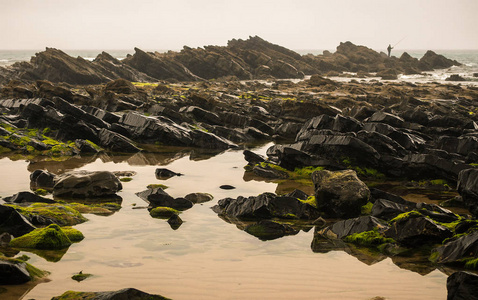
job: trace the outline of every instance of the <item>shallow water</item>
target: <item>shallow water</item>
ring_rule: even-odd
[[[210,157],[187,152],[172,152],[160,154],[142,154],[120,157],[101,156],[81,159],[76,158],[65,162],[40,162],[30,163],[23,160],[0,159],[0,196],[4,197],[29,188],[29,173],[38,168],[45,168],[59,173],[73,169],[121,171],[137,171],[132,181],[123,183],[123,189],[119,194],[123,200],[121,210],[109,216],[85,214],[90,221],[74,226],[86,236],[84,240],[69,247],[58,262],[51,262],[33,253],[19,252],[31,257],[29,262],[37,267],[50,271],[50,281],[36,285],[6,286],[8,294],[0,294],[0,299],[29,299],[49,299],[68,290],[87,291],[106,291],[130,287],[176,299],[368,299],[378,295],[390,299],[445,299],[447,275],[437,270],[423,270],[409,271],[413,264],[389,258],[359,256],[364,262],[342,251],[314,252],[311,246],[314,235],[313,229],[271,241],[262,241],[218,217],[210,208],[223,197],[251,196],[266,192],[276,192],[278,183],[249,180],[242,167],[246,164],[241,151],[229,151]],[[147,210],[138,208],[147,204],[133,193],[144,190],[150,183],[162,183],[170,187],[166,191],[174,197],[180,197],[192,192],[206,192],[215,196],[213,201],[197,205],[179,215],[184,222],[179,229],[173,230],[165,220],[151,218]],[[154,172],[160,165],[185,175],[162,181],[155,179]],[[81,271],[95,275],[81,282],[72,281],[71,276]],[[234,185],[237,189],[223,190],[218,187],[224,184]],[[263,155],[270,144],[253,150]]]

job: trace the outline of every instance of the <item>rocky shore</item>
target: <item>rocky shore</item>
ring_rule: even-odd
[[[405,53],[398,59],[346,41],[337,47],[338,52],[304,56],[256,37],[245,40],[231,40],[226,47],[211,46],[195,49],[185,47],[181,52],[149,53],[139,50],[121,62],[103,52],[93,62],[71,57],[59,50],[49,48],[27,61],[0,70],[0,153],[44,160],[66,156],[86,156],[101,153],[123,153],[154,152],[166,145],[217,153],[230,149],[244,149],[246,175],[269,180],[309,180],[314,192],[308,194],[300,189],[284,194],[264,193],[256,196],[220,199],[212,208],[222,219],[263,240],[274,239],[314,227],[314,238],[311,247],[315,253],[340,249],[363,260],[389,257],[402,261],[419,253],[423,261],[418,264],[424,273],[439,267],[449,270],[476,270],[478,263],[478,168],[478,87],[470,85],[430,83],[422,84],[355,79],[348,82],[333,81],[325,75],[351,71],[363,78],[373,73],[384,79],[396,79],[398,74],[411,74],[460,64],[430,51],[419,61]],[[3,200],[11,204],[0,205],[2,244],[3,284],[15,273],[20,283],[46,275],[41,271],[33,272],[25,261],[7,254],[17,249],[63,249],[73,242],[81,241],[81,233],[70,227],[85,221],[81,213],[94,211],[112,214],[122,204],[116,193],[122,188],[121,175],[108,172],[73,172],[60,175],[37,169],[30,176],[32,192],[51,194],[54,200],[24,191]],[[167,219],[173,229],[181,226],[180,212],[200,203],[212,200],[212,195],[197,193],[174,199],[160,187],[156,186],[136,194],[147,203],[152,217]],[[380,184],[388,180],[438,187],[449,206],[465,208],[468,212],[458,214],[442,206],[410,201],[381,189]],[[468,293],[474,287],[465,285],[476,281],[476,274],[461,272],[449,277],[449,293]],[[248,145],[267,141],[275,142],[264,157],[248,150]],[[95,199],[93,205],[68,205],[57,200],[63,197]],[[156,177],[181,175],[168,170],[157,169]],[[366,256],[363,248],[375,254]]]

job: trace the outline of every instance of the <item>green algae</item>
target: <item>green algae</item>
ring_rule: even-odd
[[[10,247],[21,248],[27,248],[47,250],[52,250],[61,249],[69,247],[72,243],[61,227],[55,224],[52,224],[45,228],[38,228],[22,236],[12,239],[10,243]]]
[[[168,188],[169,188],[169,187],[163,184],[150,184],[146,187],[149,189],[153,189],[160,188],[164,190]]]
[[[384,244],[391,244],[396,243],[394,239],[388,238],[383,237],[379,232],[375,230],[370,230],[372,231],[367,231],[359,233],[355,233],[344,238],[342,239],[346,242],[368,247],[372,246],[377,247]]]
[[[43,196],[47,195],[49,192],[47,190],[40,188],[38,190],[37,188],[34,192],[36,195]]]
[[[35,216],[41,216],[47,218],[51,220],[55,223],[61,226],[69,226],[79,224],[88,220],[78,211],[66,204],[61,204],[57,203],[53,204],[39,203],[35,203],[27,207],[24,207],[15,205],[5,204],[14,208],[21,214],[28,218]]]
[[[318,206],[317,201],[315,196],[310,196],[305,200],[298,199],[300,202],[305,203],[315,208],[319,207]]]
[[[79,242],[83,240],[85,238],[83,234],[78,230],[69,226],[64,226],[66,227],[61,227],[62,230],[70,240],[72,242]]]
[[[133,178],[129,177],[123,177],[119,179],[121,182],[129,182],[133,180]]]
[[[156,218],[164,219],[168,219],[171,217],[180,213],[179,211],[169,207],[154,207],[150,212],[151,217]]]
[[[373,207],[373,203],[369,201],[369,202],[361,207],[361,214],[364,215],[370,215]]]
[[[412,210],[414,211],[407,212],[400,214],[391,220],[390,219],[390,223],[399,222],[397,221],[402,221],[406,220],[411,217],[415,217],[422,216],[418,211]]]

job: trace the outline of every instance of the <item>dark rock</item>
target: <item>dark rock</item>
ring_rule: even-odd
[[[54,181],[55,183],[53,187],[53,195],[56,197],[89,198],[103,197],[116,195],[117,192],[122,189],[122,184],[112,172],[104,171],[97,171],[93,172],[85,171],[72,171],[56,176]]]
[[[381,111],[377,111],[379,112],[374,113],[371,117],[366,120],[369,122],[378,122],[387,124],[392,126],[401,128],[404,124],[404,120],[401,118],[395,115]]]
[[[399,215],[400,214],[410,211],[417,207],[414,205],[407,205],[401,204],[387,200],[383,199],[377,199],[374,203],[372,208],[371,215],[378,218],[386,220],[390,220]]]
[[[357,120],[351,117],[345,117],[341,115],[336,115],[331,129],[335,131],[344,132],[356,132],[360,131],[363,127],[363,125]]]
[[[235,187],[231,185],[221,185],[220,188],[226,190],[230,190],[235,189]]]
[[[47,171],[38,169],[38,170],[33,171],[30,175],[30,187],[32,190],[36,190],[40,188],[45,189],[50,191],[53,189],[54,183],[55,185],[54,180],[56,175]]]
[[[157,179],[168,179],[175,176],[181,176],[184,174],[174,172],[168,169],[164,168],[157,168],[155,171],[155,175]]]
[[[54,200],[42,197],[30,192],[26,191],[22,192],[20,192],[12,196],[8,197],[4,197],[3,199],[5,202],[16,203],[34,203],[38,202],[43,203],[57,203]]]
[[[385,236],[393,239],[402,244],[415,247],[429,243],[441,243],[446,238],[450,237],[452,234],[450,230],[443,226],[437,224],[425,217],[418,215],[411,215],[409,216],[398,220],[392,223],[390,228],[385,232]]]
[[[24,217],[13,208],[8,206],[0,205],[0,232],[6,232],[14,236],[14,237],[18,237],[23,235],[35,229],[35,227]]]
[[[26,268],[26,264],[23,262],[12,262],[8,261],[0,260],[0,285],[14,285],[23,284],[31,280],[31,278]]]
[[[210,194],[206,193],[191,193],[187,195],[184,198],[190,201],[194,204],[198,204],[206,202],[213,200],[214,197]]]
[[[295,190],[287,194],[286,196],[296,198],[302,200],[307,200],[309,196],[309,195],[302,191],[298,189],[295,189]]]
[[[142,192],[135,193],[137,196],[146,201],[150,203],[150,206],[155,207],[161,206],[162,207],[169,207],[178,210],[187,210],[193,206],[192,202],[184,198],[174,198],[167,193],[161,188],[157,188],[153,189],[149,189]]]
[[[447,289],[448,293],[447,296],[447,300],[474,300],[478,299],[478,275],[473,273],[461,271],[460,272],[456,272],[449,276],[447,280]]]
[[[335,239],[342,239],[347,236],[357,233],[374,230],[378,230],[379,232],[383,232],[390,227],[384,222],[375,217],[371,216],[361,216],[361,217],[339,221],[328,227],[324,229],[318,231],[317,233],[325,237]]]
[[[189,107],[184,107],[179,110],[180,113],[183,113],[195,120],[201,122],[202,122],[213,125],[222,125],[222,121],[221,120],[217,114],[211,112],[196,106],[187,106]]]
[[[256,197],[252,197],[245,198],[241,196],[236,199],[228,198],[219,200],[217,205],[211,208],[218,214],[233,218],[271,218],[275,217],[284,218],[315,219],[319,217],[319,213],[316,208],[296,198],[285,196],[278,196],[272,193],[264,193]]]
[[[231,148],[236,148],[237,145],[228,140],[227,140],[216,135],[215,134],[199,130],[194,130],[190,132],[190,136],[192,140],[192,146],[207,149],[223,149],[223,150]]]
[[[446,81],[466,81],[466,79],[461,76],[457,74],[453,74],[451,75],[444,80]]]
[[[115,152],[124,153],[135,153],[141,151],[141,149],[135,146],[133,141],[122,135],[118,133],[102,128],[98,133],[98,144]]]
[[[85,140],[80,139],[76,139],[75,142],[76,147],[79,149],[81,153],[96,153],[100,152],[100,149],[99,149],[92,144]]]
[[[420,62],[426,65],[431,69],[443,69],[448,68],[454,65],[458,66],[462,65],[456,61],[445,58],[443,55],[439,55],[434,52],[430,50],[428,50],[425,54],[420,60]]]
[[[99,300],[124,300],[128,299],[135,300],[167,300],[169,299],[159,295],[149,294],[134,288],[127,288],[116,291],[106,292],[84,292],[68,291],[61,295],[62,296],[53,297],[52,300],[82,299]]]
[[[246,232],[264,241],[268,240],[272,240],[283,237],[283,236],[296,234],[299,232],[288,225],[279,223],[269,220],[262,220],[257,223],[249,225],[243,230]]]
[[[249,150],[244,150],[244,152],[243,152],[245,160],[249,163],[249,165],[253,166],[260,163],[265,161],[267,159],[261,155],[255,153]]]
[[[352,170],[338,171],[333,172],[325,170],[320,171],[316,171],[312,174],[312,178],[315,188],[315,195],[318,205],[317,207],[319,211],[323,211],[330,217],[338,217],[342,218],[355,217],[360,215],[362,206],[366,204],[370,196],[370,191],[366,185],[362,181],[358,179],[356,172]]]
[[[255,165],[252,170],[253,171],[255,175],[266,178],[275,179],[285,179],[289,177],[288,173],[278,169],[270,166],[270,164],[265,164],[264,166],[259,164],[260,165]]]
[[[449,242],[444,245],[437,248],[435,250],[437,254],[436,263],[450,264],[459,262],[466,258],[475,258],[478,251],[478,230],[472,233],[458,238]]]

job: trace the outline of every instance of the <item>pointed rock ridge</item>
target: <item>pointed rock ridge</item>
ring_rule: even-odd
[[[102,73],[113,79],[124,79],[135,82],[153,82],[157,80],[125,64],[121,61],[115,58],[108,53],[103,51],[93,60],[93,63],[100,68]]]
[[[108,78],[100,73],[96,66],[91,62],[79,57],[78,58],[74,58],[62,51],[54,48],[46,48],[45,51],[37,53],[30,60],[31,68],[27,70],[21,75],[21,79],[34,80],[48,80],[54,82],[64,82],[74,84],[99,84],[110,80]]]
[[[146,52],[138,48],[134,48],[135,54],[123,60],[124,64],[132,67],[156,79],[165,80],[176,79],[182,81],[197,81],[202,79],[190,72],[184,65],[168,56],[168,54],[163,54]]]
[[[456,66],[460,66],[461,64],[455,60],[453,60],[449,59],[430,50],[428,50],[425,54],[420,60],[420,62],[425,64],[429,66],[431,70],[436,69],[441,69],[448,68],[455,65]]]

